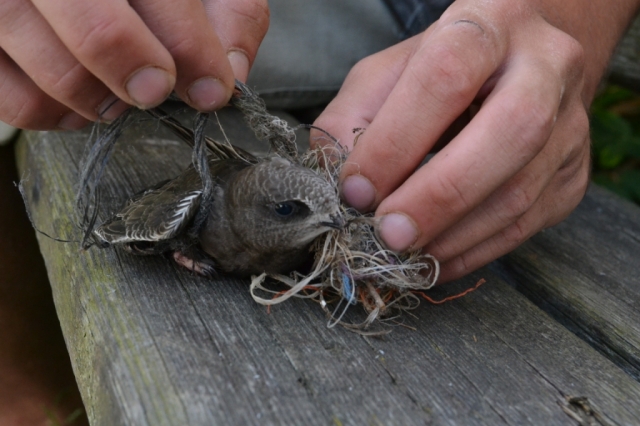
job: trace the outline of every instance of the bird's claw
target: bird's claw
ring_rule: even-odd
[[[183,253],[179,251],[175,251],[173,254],[173,258],[176,263],[188,269],[193,272],[206,277],[211,277],[216,275],[216,271],[213,265],[210,261],[205,260],[197,261],[192,258],[187,256]]]

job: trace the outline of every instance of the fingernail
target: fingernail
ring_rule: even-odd
[[[247,56],[243,51],[239,50],[230,50],[227,55],[236,79],[245,82],[248,76],[249,70],[249,60]]]
[[[64,130],[78,130],[84,128],[90,121],[75,112],[69,112],[64,115],[58,123],[57,128]]]
[[[132,100],[139,108],[144,109],[153,107],[161,103],[171,92],[175,84],[175,77],[164,70],[156,67],[146,67],[135,72],[128,80],[125,87],[128,94]]]
[[[209,111],[214,109],[217,107],[222,107],[227,100],[227,90],[219,80],[211,77],[206,77],[195,81],[187,91],[189,102],[192,106],[201,111]]]
[[[105,122],[110,122],[114,120],[120,116],[124,111],[130,107],[130,105],[121,100],[114,94],[110,94],[96,109],[100,121]]]
[[[341,190],[343,199],[347,204],[361,212],[366,212],[370,210],[375,201],[376,191],[374,187],[366,177],[357,174],[348,176],[342,183]]]
[[[396,252],[403,252],[411,248],[418,238],[418,231],[416,225],[410,218],[403,214],[399,213],[391,213],[381,217],[376,229],[378,236],[387,248]]]

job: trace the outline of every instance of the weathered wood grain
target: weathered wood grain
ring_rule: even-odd
[[[339,328],[329,329],[319,307],[307,300],[294,300],[273,308],[270,314],[249,297],[247,282],[222,278],[209,280],[193,276],[161,257],[135,257],[113,249],[81,251],[76,243],[63,244],[39,235],[60,320],[84,402],[92,425],[331,424],[414,424],[470,425],[523,424],[567,425],[576,424],[559,406],[567,395],[588,397],[606,417],[618,424],[635,425],[640,417],[640,385],[612,362],[546,314],[487,268],[451,286],[458,289],[473,285],[481,276],[489,282],[463,299],[438,306],[425,304],[402,319],[413,330],[399,326],[383,338],[366,338]],[[73,189],[87,133],[26,132],[18,147],[18,159],[36,226],[59,237],[80,238],[72,223]],[[105,201],[114,205],[135,191],[178,172],[189,160],[190,152],[177,142],[151,136],[119,145],[103,182]],[[572,271],[576,274],[589,275],[592,271]],[[637,271],[620,271],[637,277]]]
[[[531,241],[497,263],[496,268],[507,281],[515,284],[516,288],[586,341],[617,363],[636,379],[640,379],[640,208],[595,185],[568,220],[535,236]]]
[[[609,76],[610,80],[617,83],[633,89],[640,92],[640,15],[634,21],[628,30],[624,38],[621,40],[613,57],[609,69],[610,74]]]

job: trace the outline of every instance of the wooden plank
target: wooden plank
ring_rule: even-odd
[[[632,23],[625,36],[620,42],[612,59],[609,69],[610,75],[609,77],[611,81],[633,89],[640,92],[640,15]]]
[[[528,243],[497,263],[496,268],[506,280],[515,284],[516,288],[570,329],[615,362],[636,379],[640,379],[640,208],[597,186],[593,186],[583,201],[566,221],[537,235]]]
[[[270,314],[250,298],[246,282],[223,278],[209,280],[193,276],[161,257],[135,257],[113,249],[81,251],[76,243],[62,244],[39,235],[60,320],[89,419],[93,425],[262,424],[466,424],[470,425],[521,424],[565,425],[574,423],[560,407],[566,395],[587,396],[603,415],[619,424],[635,424],[640,416],[640,385],[607,359],[547,315],[487,268],[451,286],[458,290],[471,286],[482,276],[488,283],[463,299],[438,306],[424,304],[402,320],[414,330],[398,326],[385,338],[366,338],[339,328],[328,329],[319,307],[307,300],[294,300],[275,307]],[[18,147],[18,163],[26,179],[25,188],[37,227],[60,237],[80,238],[70,221],[79,160],[88,133],[26,132]],[[135,191],[178,172],[189,160],[190,153],[181,144],[162,138],[148,136],[139,141],[128,141],[117,149],[104,180],[104,200],[114,205]],[[359,316],[355,307],[348,315]]]

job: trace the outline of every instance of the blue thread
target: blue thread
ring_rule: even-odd
[[[353,305],[357,304],[356,303],[355,296],[355,290],[352,286],[352,280],[347,274],[343,273],[342,278],[343,287],[342,288],[343,298],[347,300],[347,302]]]

